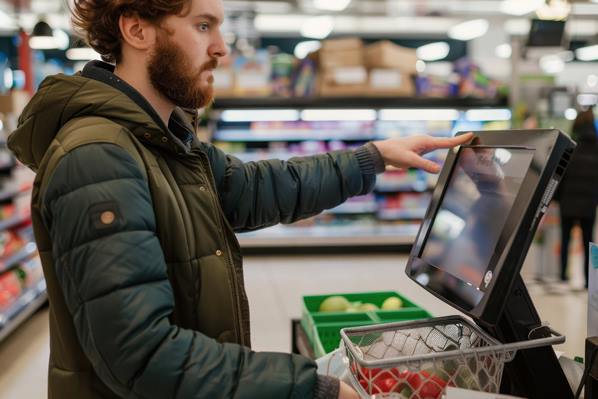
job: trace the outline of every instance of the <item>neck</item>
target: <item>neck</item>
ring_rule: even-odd
[[[168,126],[169,119],[175,107],[172,103],[158,92],[151,83],[147,70],[141,62],[138,67],[122,63],[115,66],[114,74],[134,88],[146,99],[158,114],[166,126]]]

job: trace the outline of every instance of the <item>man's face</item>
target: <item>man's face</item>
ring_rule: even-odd
[[[223,19],[223,10],[220,0],[191,0],[190,12],[183,16],[170,16],[163,21],[162,25],[163,29],[157,29],[156,43],[148,61],[148,71],[152,85],[164,96],[177,106],[194,109],[202,107],[210,103],[213,98],[213,79],[212,70],[217,67],[219,58],[226,55],[227,49],[219,29]]]

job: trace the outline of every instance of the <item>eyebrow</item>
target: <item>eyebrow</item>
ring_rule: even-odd
[[[219,24],[221,23],[221,19],[212,14],[206,13],[202,14],[196,15],[192,18],[198,19],[201,18],[206,19],[210,22],[214,24]]]

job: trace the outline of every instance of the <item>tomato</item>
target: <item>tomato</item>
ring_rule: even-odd
[[[422,375],[420,376],[423,377],[423,382],[421,379],[419,380],[420,384],[419,388],[414,388],[415,391],[417,391],[416,398],[419,399],[441,399],[443,392],[447,385],[447,382],[436,375],[428,373],[427,371],[420,371],[418,375]]]

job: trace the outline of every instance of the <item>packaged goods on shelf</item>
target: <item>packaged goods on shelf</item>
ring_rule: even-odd
[[[293,95],[296,97],[310,97],[315,95],[317,89],[316,85],[317,69],[317,65],[313,60],[306,58],[299,62],[295,70],[292,84],[293,88]]]
[[[294,56],[283,53],[276,54],[271,57],[272,69],[271,83],[272,85],[272,94],[277,96],[286,97],[293,95],[293,76],[297,60]]]
[[[389,41],[385,40],[366,46],[364,51],[365,57],[365,65],[369,68],[387,68],[400,70],[408,74],[415,75],[417,72],[416,66],[418,59],[415,50],[397,45]]]
[[[4,311],[12,305],[18,299],[21,294],[22,290],[22,285],[17,273],[14,271],[7,271],[7,272],[0,274],[0,312]]]
[[[236,56],[233,62],[233,69],[235,73],[235,91],[236,95],[246,95],[265,96],[270,95],[272,91],[271,82],[271,66],[270,55],[267,50],[257,50],[252,57],[241,55]]]

